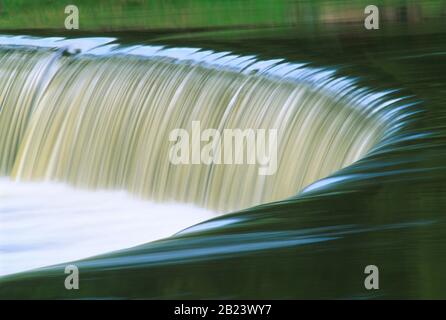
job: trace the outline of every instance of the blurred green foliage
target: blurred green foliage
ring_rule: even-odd
[[[100,30],[135,30],[178,29],[232,27],[287,26],[305,23],[358,22],[363,20],[365,7],[371,3],[367,0],[211,0],[55,0],[0,0],[0,29],[63,29],[65,17],[64,8],[70,4],[78,5],[80,13],[80,29],[85,31]],[[396,20],[400,19],[415,20],[432,17],[444,16],[446,12],[446,2],[442,0],[427,0],[423,1],[405,0],[374,0],[373,4],[384,7],[382,15],[383,19]]]

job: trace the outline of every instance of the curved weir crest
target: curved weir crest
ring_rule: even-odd
[[[2,49],[2,95],[0,172],[21,181],[46,180],[67,182],[76,186],[98,189],[124,189],[148,199],[191,203],[214,210],[227,212],[292,196],[308,185],[361,158],[382,138],[391,125],[390,108],[379,109],[387,96],[358,88],[352,79],[334,77],[334,71],[277,61],[259,61],[254,58],[188,48],[163,48],[159,46],[141,46],[120,48],[115,45],[93,47],[76,56],[63,56],[56,51],[37,49]],[[190,130],[193,121],[200,121],[201,128],[230,129],[276,129],[278,133],[277,168],[275,174],[263,176],[258,174],[258,164],[175,165],[169,162],[169,133],[178,127]],[[20,40],[22,44],[32,45],[32,41]]]
[[[142,198],[158,202],[188,203],[211,210],[193,209],[188,210],[152,204],[146,211],[136,199],[119,198],[131,209],[142,233],[150,233],[154,227],[149,220],[141,217],[155,211],[158,222],[168,225],[164,231],[144,237],[134,237],[132,241],[117,241],[112,245],[99,245],[88,252],[87,256],[134,245],[167,236],[186,227],[210,218],[217,212],[228,212],[286,198],[296,194],[307,186],[360,159],[384,138],[393,132],[405,111],[396,107],[398,100],[389,99],[390,92],[375,92],[358,86],[354,80],[337,76],[334,70],[287,62],[281,59],[259,60],[255,57],[191,48],[165,48],[161,46],[120,46],[111,38],[64,39],[57,38],[0,37],[0,175],[12,177],[17,182],[0,181],[8,192],[0,193],[0,197],[10,198],[40,194],[39,199],[30,200],[31,205],[55,207],[54,213],[61,208],[74,219],[75,206],[98,217],[80,242],[85,244],[94,237],[94,231],[107,225],[112,230],[120,220],[117,216],[127,214],[122,206],[91,207],[92,200],[114,203],[115,190],[125,190]],[[183,128],[190,132],[193,121],[199,121],[202,129],[278,130],[277,169],[273,175],[258,175],[260,164],[206,164],[176,165],[169,161],[170,147],[169,135],[174,129]],[[20,261],[17,268],[6,268],[4,273],[80,258],[78,249],[64,255],[37,252],[39,264],[26,264],[20,255],[11,256],[10,261]],[[80,202],[54,201],[37,190],[39,183],[23,187],[23,182],[45,182],[45,190],[61,199],[75,197]],[[107,195],[70,189],[49,182],[63,182],[84,189],[109,190]],[[2,222],[3,233],[10,242],[17,225]],[[22,206],[11,206],[24,219],[29,219],[34,211]],[[20,239],[10,245],[18,247],[31,240]],[[46,221],[60,220],[51,216],[53,210],[47,210]],[[171,223],[175,216],[185,214],[180,223]],[[112,212],[105,216],[98,212]]]

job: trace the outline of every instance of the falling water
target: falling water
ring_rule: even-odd
[[[1,102],[0,125],[0,174],[9,175],[19,181],[58,181],[89,189],[112,189],[127,190],[141,197],[161,202],[186,202],[218,211],[230,211],[292,196],[311,183],[360,159],[383,137],[389,127],[388,110],[381,107],[385,95],[358,88],[352,80],[335,76],[334,71],[287,63],[278,60],[262,61],[249,57],[192,49],[166,48],[150,46],[122,47],[113,44],[89,49],[74,55],[63,55],[60,48],[50,49],[17,47],[0,50],[0,83]],[[258,174],[258,165],[204,165],[175,165],[169,162],[169,133],[176,128],[190,129],[192,121],[201,121],[201,128],[230,129],[278,129],[278,167],[275,175],[263,176]]]
[[[48,84],[49,80],[58,66],[58,61],[54,52],[42,51],[17,50],[11,51],[7,50],[0,55],[0,150],[0,175],[4,175],[10,172],[15,160],[18,148],[20,145],[35,103],[40,97],[39,95]]]

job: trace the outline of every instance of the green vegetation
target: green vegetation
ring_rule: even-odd
[[[334,22],[344,22],[361,21],[364,8],[370,2],[365,0],[359,0],[354,2],[341,0],[206,0],[51,0],[0,0],[0,29],[63,29],[65,16],[64,11],[65,6],[71,4],[77,5],[80,11],[80,30],[145,30],[230,27],[273,26],[284,26],[305,23]],[[412,0],[376,0],[375,5],[387,5],[383,17],[389,19],[415,19],[444,15],[446,11],[446,4],[441,0],[429,0],[421,2]]]

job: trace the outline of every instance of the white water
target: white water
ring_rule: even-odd
[[[170,236],[187,227],[215,216],[213,212],[189,205],[161,204],[136,199],[124,192],[108,191],[87,191],[75,189],[61,184],[47,183],[31,183],[15,182],[2,178],[0,182],[0,276],[54,264],[76,260],[137,245]]]

